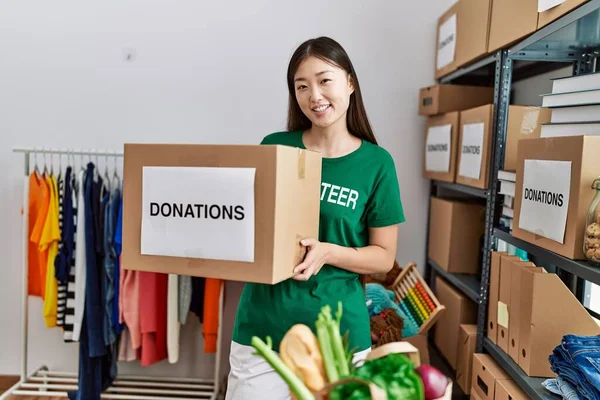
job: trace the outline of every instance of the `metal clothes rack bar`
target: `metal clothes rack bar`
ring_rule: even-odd
[[[21,284],[22,284],[21,307],[22,311],[21,315],[21,361],[20,380],[7,391],[0,395],[0,400],[8,399],[12,395],[41,396],[66,396],[68,391],[77,390],[78,373],[56,371],[52,371],[45,365],[36,369],[32,374],[28,375],[28,307],[29,303],[28,288],[28,190],[28,178],[31,171],[30,166],[30,155],[46,154],[71,155],[95,157],[123,157],[123,152],[103,150],[49,149],[41,148],[13,148],[13,152],[24,154],[24,170],[25,174],[22,209]],[[222,284],[219,301],[219,325],[217,335],[217,350],[214,356],[214,377],[210,379],[185,378],[152,376],[118,375],[112,385],[101,395],[101,399],[138,400],[182,400],[205,399],[216,400],[219,390],[224,292],[224,284]]]

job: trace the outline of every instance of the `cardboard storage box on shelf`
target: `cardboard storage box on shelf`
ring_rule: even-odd
[[[421,88],[419,94],[419,115],[425,116],[429,116],[464,110],[487,104],[493,103],[493,97],[494,91],[492,87],[449,84],[439,84],[429,87]]]
[[[488,317],[487,332],[487,336],[494,344],[498,344],[498,333],[499,329],[498,324],[498,304],[500,296],[500,283],[501,257],[507,256],[515,259],[516,260],[521,260],[515,256],[508,256],[508,253],[492,251],[491,255],[490,271],[489,288]]]
[[[600,174],[600,168],[598,162],[600,158],[600,136],[572,136],[534,139],[520,141],[518,151],[518,163],[516,185],[514,221],[512,234],[516,237],[571,259],[584,259],[583,248],[586,215],[591,201],[595,194],[595,190],[591,189],[592,183]]]
[[[500,382],[512,379],[508,375],[496,362],[492,357],[486,354],[474,354],[473,359],[473,364],[472,387],[475,393],[483,400],[494,400],[499,388]]]
[[[443,279],[438,276],[435,281],[437,297],[442,304],[446,306],[446,309],[436,324],[434,330],[434,341],[441,354],[444,356],[453,369],[456,369],[457,364],[460,324],[475,324],[477,321],[477,304],[468,298]]]
[[[534,263],[521,261],[518,257],[506,256],[502,256],[500,260],[500,279],[499,294],[497,306],[497,325],[498,329],[497,344],[505,353],[509,354],[510,346],[510,331],[514,322],[515,318],[519,311],[519,307],[517,301],[517,296],[513,287],[514,282],[513,278],[518,274],[517,269],[527,267],[535,267]]]
[[[495,400],[528,400],[529,396],[512,380],[500,380],[496,388]]]
[[[538,20],[538,0],[502,0],[492,2],[492,9],[490,25],[488,52],[492,53],[500,49],[508,46],[530,34],[536,31]]]
[[[457,363],[456,372],[456,380],[459,386],[465,394],[469,395],[471,387],[473,353],[475,353],[476,345],[477,325],[469,324],[461,324],[460,326]]]
[[[572,11],[576,8],[588,2],[590,0],[558,0],[560,1],[552,0],[539,0],[541,5],[545,4],[552,5],[559,4],[555,6],[539,13],[538,18],[538,24],[537,28],[539,29],[559,18],[564,15]]]
[[[515,172],[517,168],[517,153],[519,140],[524,139],[540,138],[541,128],[542,124],[549,122],[552,116],[551,109],[546,108],[512,105],[509,106],[508,115],[504,164],[503,170]]]
[[[454,200],[432,197],[430,201],[430,214],[428,240],[428,257],[446,271],[451,273],[478,274],[481,266],[480,258],[481,240],[484,233],[485,217],[485,209],[482,205]]]
[[[271,284],[290,278],[294,267],[301,262],[305,251],[299,242],[304,237],[318,236],[321,177],[321,157],[319,153],[284,146],[236,145],[134,144],[125,144],[124,165],[123,247],[123,267],[127,269]]]
[[[487,54],[492,0],[459,0],[438,19],[437,32],[436,66],[435,77],[437,79]]]
[[[460,184],[482,189],[487,189],[489,180],[489,171],[492,145],[493,113],[493,105],[485,105],[460,112],[460,131],[457,155],[456,182]]]
[[[446,114],[430,117],[426,120],[426,125],[424,153],[424,177],[427,179],[432,179],[449,182],[454,182],[455,178],[457,147],[459,132],[460,115],[458,111]]]
[[[473,400],[481,400],[481,399],[477,394],[473,388],[471,388],[470,393],[470,399]]]
[[[583,306],[557,275],[543,272],[539,273],[530,269],[526,269],[521,274],[522,278],[520,288],[521,293],[520,316],[520,338],[519,365],[528,376],[535,377],[554,377],[555,375],[551,370],[548,358],[556,346],[560,345],[562,337],[566,334],[593,336],[600,334],[600,327]]]

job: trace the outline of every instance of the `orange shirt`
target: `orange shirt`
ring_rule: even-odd
[[[29,183],[28,232],[29,239],[28,246],[28,291],[29,295],[45,298],[45,290],[47,263],[47,250],[41,251],[39,246],[50,203],[50,189],[43,177],[38,177],[35,171],[30,174]]]

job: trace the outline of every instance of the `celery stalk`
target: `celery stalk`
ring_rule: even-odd
[[[330,323],[329,327],[331,334],[332,341],[332,345],[338,367],[338,373],[340,377],[344,377],[348,376],[350,372],[346,354],[343,344],[342,339],[340,332],[340,328],[342,312],[342,307],[341,302],[339,302],[335,320],[331,318],[331,314],[329,317],[331,319]]]
[[[275,370],[284,380],[288,385],[298,400],[315,400],[315,396],[313,394],[300,379],[292,372],[272,349],[272,342],[270,337],[267,337],[267,343],[263,342],[259,337],[254,336],[251,340],[251,344],[257,351]]]
[[[321,352],[324,366],[329,382],[334,382],[338,380],[339,376],[335,358],[331,343],[330,333],[328,328],[328,324],[323,313],[320,313],[316,322],[317,338]]]

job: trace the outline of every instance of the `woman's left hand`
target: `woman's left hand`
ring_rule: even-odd
[[[295,267],[293,279],[303,281],[307,281],[311,276],[316,275],[327,262],[327,257],[329,256],[331,249],[331,245],[327,243],[321,242],[313,238],[308,238],[301,241],[302,245],[308,248],[308,252],[303,262]]]

